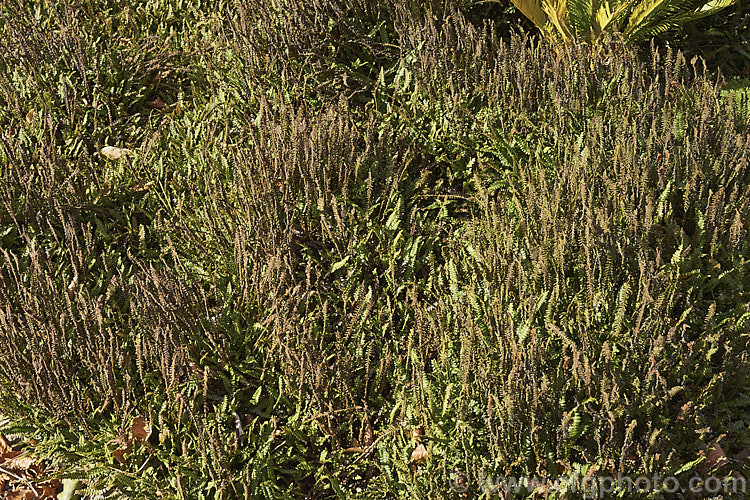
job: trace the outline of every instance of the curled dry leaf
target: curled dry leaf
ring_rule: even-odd
[[[120,448],[113,451],[112,454],[116,461],[120,464],[125,464],[125,454],[127,450],[124,448]]]
[[[0,497],[11,499],[42,499],[55,498],[55,494],[61,483],[58,479],[53,479],[39,482],[38,478],[48,473],[43,464],[36,456],[24,451],[14,450],[9,446],[4,446],[3,451],[0,455]],[[1,441],[7,445],[7,441],[4,437]]]
[[[147,101],[146,104],[149,108],[156,109],[162,109],[167,108],[167,104],[159,97],[156,97],[155,99],[151,101]]]
[[[144,417],[136,417],[133,422],[131,428],[131,434],[135,440],[141,443],[146,442],[149,438],[152,431],[151,426]]]
[[[5,470],[23,471],[27,471],[33,468],[38,460],[32,455],[19,451],[12,451],[4,454],[0,458],[0,462]]]
[[[701,474],[705,474],[721,467],[725,465],[729,462],[724,451],[719,442],[723,436],[722,435],[707,447],[705,451],[706,460],[700,469]]]
[[[25,488],[22,488],[7,492],[5,498],[9,500],[35,500],[39,498],[36,491],[23,487]]]
[[[423,444],[419,444],[412,453],[412,462],[418,463],[426,461],[429,455],[427,450]]]
[[[112,452],[112,454],[116,461],[121,464],[125,464],[126,460],[125,455],[132,451],[132,446],[130,440],[124,437],[125,436],[121,436],[109,442],[112,443],[117,443],[120,447]]]
[[[124,148],[120,148],[111,146],[105,146],[100,150],[100,154],[107,158],[111,160],[119,160],[132,153],[132,151],[128,149]]]

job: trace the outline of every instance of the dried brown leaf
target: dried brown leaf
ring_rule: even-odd
[[[130,149],[108,146],[104,146],[100,151],[101,155],[111,160],[118,160],[123,158],[132,153]]]
[[[429,455],[427,450],[423,444],[419,444],[412,453],[412,461],[416,463],[420,463],[421,462],[426,461]]]
[[[14,457],[8,458],[2,463],[2,467],[6,469],[24,472],[34,467],[37,461],[37,458],[31,455],[20,452],[10,452],[16,455]]]
[[[704,474],[717,469],[725,465],[729,462],[724,451],[719,442],[725,435],[722,435],[709,445],[704,452],[707,459],[700,469],[700,473]]]
[[[151,426],[144,417],[136,417],[133,422],[131,428],[131,434],[137,441],[141,443],[146,442],[149,438],[151,434],[152,430]]]
[[[113,451],[112,454],[116,461],[121,464],[124,464],[126,460],[125,459],[125,454],[127,450],[124,448],[120,448]]]
[[[38,500],[39,497],[37,495],[33,490],[26,488],[21,488],[16,490],[5,493],[5,498],[9,500]]]
[[[151,101],[147,101],[146,104],[149,108],[156,109],[162,109],[167,108],[167,104],[159,97],[158,97]]]
[[[13,449],[11,445],[5,437],[6,436],[0,435],[0,454],[5,453]]]
[[[123,436],[121,436],[116,439],[110,441],[109,443],[114,443],[119,445],[120,447],[112,452],[113,456],[118,463],[123,464],[126,462],[126,454],[130,453],[133,447],[131,440],[130,440]]]

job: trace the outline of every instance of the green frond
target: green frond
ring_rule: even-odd
[[[632,41],[646,39],[671,29],[714,13],[736,2],[736,0],[715,0],[708,2],[704,0],[644,0],[635,6],[629,18],[627,26],[624,31],[625,38]]]
[[[590,0],[570,0],[568,4],[568,16],[572,32],[576,35],[577,38],[589,41],[595,39],[598,35],[594,21],[594,14],[597,2]]]
[[[680,25],[695,21],[699,19],[713,15],[726,8],[736,4],[738,0],[713,0],[706,3],[697,9],[693,11],[680,14],[674,16],[674,22]]]

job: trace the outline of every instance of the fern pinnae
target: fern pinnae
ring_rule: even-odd
[[[626,282],[621,287],[618,293],[612,332],[614,336],[619,336],[622,330],[624,317],[627,309],[627,305],[631,290],[630,282]]]

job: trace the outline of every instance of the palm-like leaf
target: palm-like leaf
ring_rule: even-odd
[[[567,42],[575,37],[570,25],[568,4],[568,0],[543,0],[542,7],[549,21],[556,31],[557,36]]]
[[[706,3],[696,10],[692,12],[688,12],[675,16],[674,19],[677,23],[681,24],[694,21],[695,20],[712,15],[723,9],[736,3],[736,0],[714,0]]]
[[[513,4],[530,20],[543,32],[546,32],[549,21],[542,7],[542,3],[538,0],[512,0]]]
[[[644,0],[637,4],[629,17],[627,25],[623,32],[627,40],[635,40],[648,38],[675,26],[672,19],[679,14],[694,11],[698,5],[702,5],[706,2],[703,0]]]
[[[610,2],[605,1],[600,4],[598,9],[595,14],[595,21],[598,28],[597,35],[607,31],[619,30],[623,23],[622,20],[627,18],[629,13],[632,9],[634,4],[634,0],[622,0],[620,1],[614,0]]]
[[[572,30],[578,38],[588,39],[593,38],[595,28],[593,23],[592,14],[595,10],[593,3],[598,3],[597,0],[570,0],[569,5],[569,17]]]
[[[672,28],[715,13],[734,4],[738,0],[566,0],[512,0],[513,4],[541,30],[546,37],[552,40],[565,42],[576,39],[594,42],[604,31],[622,31],[627,41],[633,41],[646,39]]]

